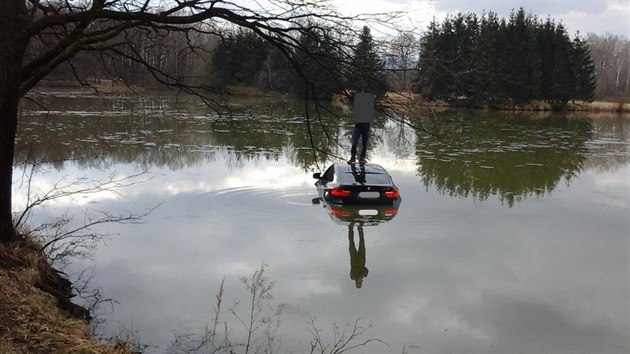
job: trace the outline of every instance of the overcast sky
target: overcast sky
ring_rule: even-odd
[[[550,17],[563,23],[571,35],[578,31],[584,35],[590,32],[600,34],[611,33],[619,35],[630,36],[630,1],[626,0],[522,0],[518,1],[502,0],[364,0],[346,1],[339,0],[341,10],[345,12],[367,12],[380,11],[407,10],[410,18],[407,25],[415,24],[417,28],[424,30],[432,18],[443,19],[447,14],[466,13],[473,12],[481,15],[484,10],[496,12],[501,18],[507,18],[512,10],[522,7],[527,11],[541,18]]]

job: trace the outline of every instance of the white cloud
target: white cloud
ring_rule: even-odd
[[[579,1],[559,0],[546,1],[542,0],[517,1],[487,0],[466,1],[460,0],[439,0],[435,1],[421,0],[368,0],[364,1],[338,1],[339,10],[347,14],[366,13],[372,13],[382,11],[406,11],[407,15],[404,21],[401,21],[395,25],[408,30],[414,28],[423,30],[433,17],[439,20],[450,14],[473,12],[479,14],[490,11],[497,13],[500,17],[507,18],[512,11],[520,8],[541,18],[549,16],[557,21],[564,23],[571,35],[577,31],[583,34],[590,32],[599,34],[610,33],[626,36],[630,35],[630,2],[621,0],[583,0]]]

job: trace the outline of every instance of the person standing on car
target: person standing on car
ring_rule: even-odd
[[[358,227],[359,239],[359,246],[357,250],[354,240],[354,222],[351,222],[348,226],[348,230],[349,248],[351,268],[350,273],[350,278],[355,281],[356,288],[361,288],[362,286],[363,278],[368,276],[368,270],[365,266],[366,260],[366,256],[364,236],[362,223],[359,223]]]
[[[352,134],[351,156],[347,163],[356,163],[357,149],[359,139],[362,139],[362,147],[359,158],[359,164],[365,164],[370,133],[370,124],[374,117],[374,95],[371,93],[362,92],[358,93],[355,93],[353,101],[354,109],[354,117],[355,125]]]

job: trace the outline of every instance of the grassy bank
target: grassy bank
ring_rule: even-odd
[[[607,102],[603,101],[583,102],[578,101],[574,102],[569,102],[565,107],[559,108],[549,103],[541,101],[535,101],[522,104],[514,104],[492,107],[492,109],[515,111],[533,111],[537,112],[552,111],[581,112],[592,112],[596,113],[605,112],[626,113],[630,112],[630,104],[621,102]],[[478,107],[486,110],[489,107]]]
[[[555,111],[578,112],[611,113],[630,113],[630,103],[626,103],[622,101],[604,101],[582,102],[583,101],[570,102],[564,107],[560,108],[544,101],[533,101],[525,103],[518,103],[495,105],[470,105],[463,102],[448,102],[439,100],[435,101],[423,100],[420,95],[412,93],[387,93],[386,98],[390,103],[402,105],[407,105],[411,104],[415,106],[450,108],[464,108],[488,110],[527,112],[544,112]]]
[[[70,303],[65,290],[70,289],[68,281],[52,268],[41,254],[37,245],[29,241],[13,245],[0,245],[0,353],[129,353],[129,351],[96,343],[92,337],[89,324],[85,318],[87,314],[79,312],[80,307]]]

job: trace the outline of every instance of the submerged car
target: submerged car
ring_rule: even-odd
[[[389,222],[398,214],[399,204],[394,204],[390,205],[386,204],[354,205],[350,204],[348,205],[332,204],[326,201],[321,202],[321,198],[314,198],[311,203],[315,204],[322,205],[334,223],[340,225],[359,224],[363,226],[376,226],[380,224]]]
[[[332,204],[344,205],[353,204],[387,204],[398,205],[401,200],[399,189],[395,185],[390,175],[382,166],[372,163],[363,164],[340,162],[332,165],[323,174],[317,173],[313,174],[313,178],[317,179],[315,185],[318,191],[320,198]]]

